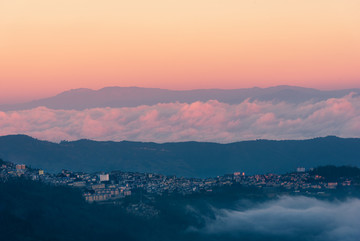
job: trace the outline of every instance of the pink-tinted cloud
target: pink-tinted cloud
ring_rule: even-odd
[[[185,141],[207,141],[224,143],[252,139],[299,139],[330,135],[335,135],[343,137],[360,137],[360,97],[349,95],[342,98],[334,98],[323,101],[298,104],[252,101],[246,100],[239,104],[233,105],[222,103],[215,100],[204,102],[195,102],[190,104],[178,103],[159,104],[151,106],[142,106],[131,108],[97,108],[80,111],[70,110],[55,110],[42,107],[29,110],[19,111],[0,112],[0,135],[17,134],[26,134],[38,138],[52,141],[73,140],[84,138],[98,140],[125,140],[162,142]]]

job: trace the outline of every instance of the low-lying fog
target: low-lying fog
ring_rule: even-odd
[[[215,236],[233,240],[303,240],[326,241],[356,241],[360,240],[360,199],[349,199],[345,201],[324,201],[313,198],[303,197],[292,197],[286,196],[279,199],[266,202],[245,210],[240,209],[236,210],[218,209],[214,210],[216,218],[202,217],[206,220],[204,228],[198,229],[193,227],[189,228],[189,232],[199,233],[211,237]]]

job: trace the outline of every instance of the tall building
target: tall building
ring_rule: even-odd
[[[26,168],[25,164],[17,164],[16,167],[17,170],[22,170],[26,169]]]
[[[101,174],[99,175],[100,181],[100,182],[107,181],[109,181],[109,174]]]

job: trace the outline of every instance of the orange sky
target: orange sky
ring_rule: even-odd
[[[84,87],[97,89],[106,86],[135,86],[168,88],[172,89],[264,87],[285,84],[326,89],[360,87],[360,0],[167,0],[134,0],[130,1],[112,0],[12,0],[0,2],[0,104],[16,100],[20,101],[52,95],[67,89]]]

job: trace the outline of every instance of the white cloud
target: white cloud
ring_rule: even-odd
[[[73,110],[56,110],[40,107],[31,110],[0,112],[0,135],[17,134],[26,134],[38,138],[52,141],[73,140],[84,138],[98,140],[125,140],[162,142],[177,141],[207,141],[224,143],[252,139],[299,139],[330,135],[335,135],[343,137],[360,137],[360,98],[349,95],[342,98],[335,98],[317,102],[307,102],[299,104],[252,101],[246,100],[242,103],[233,105],[219,102],[215,100],[204,102],[195,102],[190,104],[178,103],[159,104],[151,106],[142,106],[131,108],[96,108],[79,111]]]
[[[300,197],[283,197],[275,201],[269,201],[254,208],[241,211],[233,210],[215,210],[216,215],[214,219],[206,218],[207,220],[205,227],[199,230],[194,228],[190,230],[212,235],[229,236],[240,238],[248,238],[245,240],[250,240],[261,237],[266,237],[266,240],[302,240],[325,241],[355,241],[359,240],[360,234],[360,218],[360,199],[353,199],[342,202],[336,201],[332,202],[322,201],[312,198],[302,196]]]

